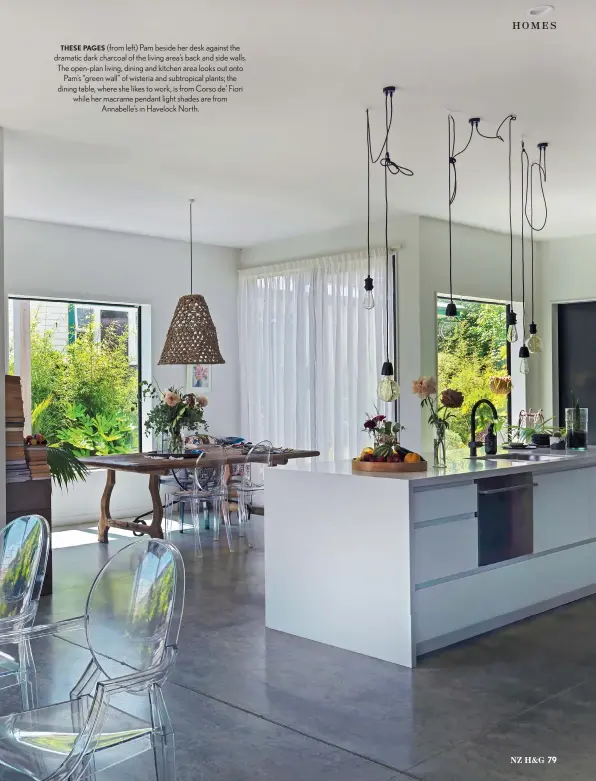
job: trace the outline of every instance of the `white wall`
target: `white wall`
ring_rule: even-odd
[[[400,292],[399,313],[399,360],[402,395],[400,402],[401,420],[406,429],[402,437],[403,445],[417,450],[421,448],[421,421],[419,403],[408,391],[411,381],[420,374],[419,289],[419,273],[418,218],[414,216],[401,216],[390,219],[389,239],[391,246],[399,246],[398,277],[398,287]],[[366,222],[328,231],[255,246],[242,251],[240,261],[241,267],[254,267],[296,259],[316,257],[366,249]],[[384,222],[373,222],[371,226],[371,246],[376,247],[384,246]]]
[[[151,343],[153,376],[162,388],[186,385],[185,366],[157,366],[169,324],[178,298],[189,291],[189,248],[186,242],[176,241],[17,219],[7,218],[5,222],[5,289],[7,294],[38,298],[51,297],[148,306],[151,312]],[[236,319],[238,250],[196,244],[193,251],[195,291],[204,294],[217,329],[221,351],[227,364],[213,367],[212,389],[206,416],[212,433],[235,434],[239,426],[239,381],[237,323]],[[94,475],[88,484],[78,485],[63,497],[59,489],[55,490],[53,503],[55,523],[71,523],[78,518],[97,518],[103,476]],[[150,506],[145,476],[117,477],[117,487],[113,495],[113,517],[120,517],[148,510]]]
[[[544,342],[540,388],[545,410],[557,417],[556,400],[554,386],[553,355],[553,312],[555,303],[596,300],[596,234],[582,237],[549,241],[545,243],[541,259],[540,299],[538,327]]]

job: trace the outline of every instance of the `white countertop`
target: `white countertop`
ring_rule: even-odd
[[[564,451],[552,451],[548,449],[537,449],[529,451],[522,451],[553,457],[552,461],[515,461],[516,451],[498,451],[511,456],[510,459],[469,458],[467,449],[448,453],[446,468],[437,469],[432,466],[432,455],[423,454],[429,464],[427,471],[402,473],[381,472],[377,473],[363,472],[353,472],[351,461],[339,461],[327,462],[315,459],[295,460],[284,466],[284,470],[313,472],[319,474],[329,474],[349,476],[358,479],[382,479],[407,480],[421,487],[447,482],[451,483],[462,482],[506,474],[514,474],[526,472],[539,473],[557,472],[586,467],[596,466],[596,447],[589,447],[587,451],[568,453]]]

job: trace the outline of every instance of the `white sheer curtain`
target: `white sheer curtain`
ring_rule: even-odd
[[[275,445],[320,450],[323,459],[346,459],[357,455],[367,436],[361,430],[366,412],[374,414],[376,406],[381,413],[393,417],[393,407],[379,401],[376,392],[381,366],[387,356],[385,307],[386,283],[385,251],[375,251],[371,256],[376,307],[368,312],[363,306],[363,285],[367,270],[366,253],[356,253],[288,263],[240,272],[239,317],[242,434],[253,442],[269,438]],[[393,273],[390,259],[389,272],[390,314],[389,323],[390,357],[397,360],[393,353]]]

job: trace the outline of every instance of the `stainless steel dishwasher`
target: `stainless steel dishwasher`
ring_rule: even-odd
[[[516,558],[533,552],[533,473],[527,472],[522,474],[501,476],[477,480],[478,500],[478,565],[484,566]]]

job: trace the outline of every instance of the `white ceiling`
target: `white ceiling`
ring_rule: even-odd
[[[526,21],[531,0],[448,0],[249,0],[108,0],[92,3],[75,0],[0,0],[0,124],[6,128],[5,205],[7,215],[170,237],[187,237],[187,197],[196,198],[195,236],[198,241],[239,247],[364,220],[366,215],[365,108],[372,108],[373,144],[380,147],[384,117],[382,86],[397,85],[391,152],[396,161],[415,170],[414,178],[390,177],[390,209],[443,218],[447,215],[447,111],[457,112],[458,142],[466,140],[469,116],[483,116],[483,131],[490,134],[509,112],[518,115],[514,124],[515,220],[519,224],[519,140],[522,134],[532,152],[539,141],[548,141],[549,222],[543,238],[596,232],[596,171],[593,32],[596,28],[596,4],[586,0],[561,0],[549,21],[557,21],[557,30],[512,30],[512,20]],[[230,44],[240,45],[246,57],[243,94],[226,104],[208,107],[196,114],[106,114],[57,94],[58,79],[53,58],[62,43]],[[459,193],[452,212],[455,221],[507,231],[507,147],[500,142],[476,138],[459,161]],[[374,171],[374,217],[383,216],[381,168]]]

